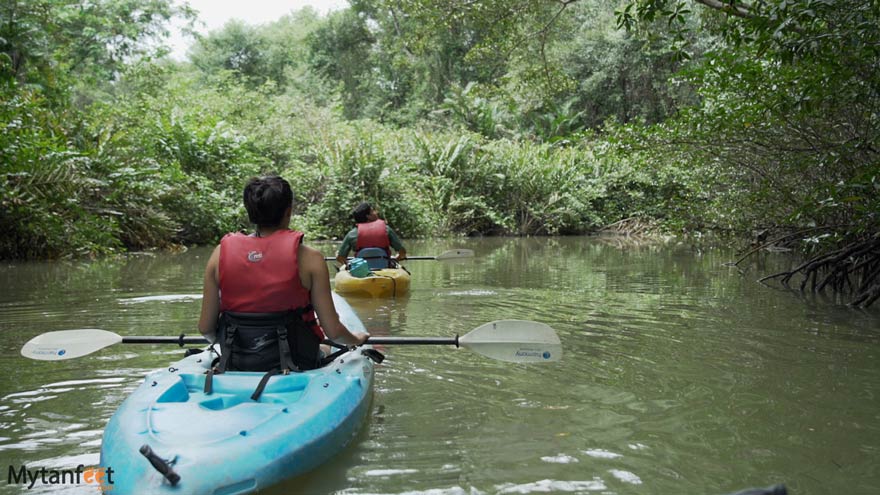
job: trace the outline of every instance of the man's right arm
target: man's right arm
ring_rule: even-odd
[[[345,266],[347,263],[347,258],[348,254],[356,244],[357,235],[357,231],[358,230],[354,229],[348,232],[344,238],[337,252],[336,260],[342,265]]]

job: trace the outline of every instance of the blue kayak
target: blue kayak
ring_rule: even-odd
[[[216,354],[209,352],[191,355],[165,369],[149,374],[144,381],[122,404],[111,418],[104,432],[100,465],[112,471],[112,494],[234,494],[251,493],[313,469],[341,451],[355,436],[368,414],[373,382],[373,361],[368,357],[369,347],[365,346],[343,354],[325,367],[300,373],[272,376],[256,402],[250,398],[263,376],[263,372],[229,372],[213,376],[213,393],[204,394],[205,374]],[[366,331],[347,301],[334,294],[335,305],[345,325],[353,331]]]

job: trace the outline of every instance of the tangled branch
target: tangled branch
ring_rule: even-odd
[[[827,288],[839,294],[851,294],[852,298],[848,305],[856,307],[868,307],[880,298],[880,233],[873,236],[854,241],[833,251],[815,256],[791,270],[777,273],[760,279],[761,283],[778,279],[783,286],[791,289],[790,282],[797,275],[802,276],[799,289],[802,293],[808,289],[814,293],[823,293]]]
[[[638,217],[629,217],[605,226],[598,230],[602,232],[611,232],[630,237],[648,235],[657,231],[656,226],[649,220]]]

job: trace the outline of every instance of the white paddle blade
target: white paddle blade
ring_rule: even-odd
[[[107,346],[122,342],[122,337],[114,333],[98,329],[79,329],[75,330],[56,331],[44,333],[35,337],[26,343],[21,350],[22,355],[30,359],[52,361],[71,359],[90,354]]]
[[[562,345],[554,330],[550,326],[538,322],[522,320],[500,320],[483,324],[459,339],[460,345],[488,357],[503,361],[519,363],[541,363],[559,361],[562,357]]]
[[[452,250],[446,251],[436,256],[436,260],[445,260],[465,258],[470,258],[474,257],[474,251],[469,249],[456,249]]]

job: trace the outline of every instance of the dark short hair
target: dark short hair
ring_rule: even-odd
[[[367,202],[362,202],[354,208],[352,212],[352,216],[356,223],[364,223],[368,221],[367,217],[372,210],[373,209],[371,204]]]
[[[287,208],[292,207],[293,195],[289,183],[278,175],[268,175],[260,177],[254,177],[250,179],[244,189],[243,196],[244,203],[250,221],[258,226],[272,227],[279,226]]]

